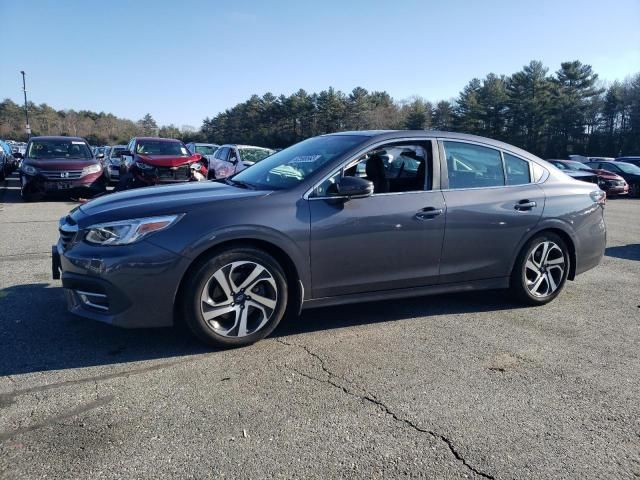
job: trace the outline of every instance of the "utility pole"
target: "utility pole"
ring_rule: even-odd
[[[31,134],[31,129],[29,123],[28,113],[27,100],[26,86],[25,77],[25,72],[21,71],[23,83],[24,103],[25,114],[26,124],[26,132],[29,138],[30,138]]]

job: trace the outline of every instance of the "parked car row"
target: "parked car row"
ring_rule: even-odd
[[[155,137],[135,137],[126,145],[91,147],[83,138],[61,136],[53,137],[32,137],[23,153],[12,153],[8,144],[4,144],[0,158],[0,173],[2,177],[12,172],[21,161],[19,172],[22,198],[26,201],[38,200],[50,193],[63,191],[76,194],[80,197],[91,197],[106,192],[108,183],[115,182],[117,191],[160,184],[189,182],[228,177],[273,154],[274,150],[242,145],[224,145],[220,148],[217,144],[191,143],[187,146],[181,140]]]
[[[19,156],[21,155],[16,156],[10,144],[4,141],[0,141],[0,181],[4,180],[7,176],[11,174],[19,165]]]
[[[598,184],[602,190],[606,192],[608,196],[628,195],[636,197],[640,197],[640,156],[619,157],[615,159],[608,157],[586,157],[578,155],[570,155],[571,160],[549,159],[548,161],[568,175],[579,180]]]

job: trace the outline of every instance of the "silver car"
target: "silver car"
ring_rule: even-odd
[[[116,145],[110,147],[109,153],[106,159],[106,167],[108,167],[110,172],[110,177],[112,181],[118,181],[120,177],[121,163],[121,154],[127,151],[127,147],[124,145]]]
[[[185,144],[190,153],[194,154],[195,153],[201,154],[207,161],[207,165],[206,163],[207,170],[211,170],[211,162],[217,149],[219,148],[219,145],[211,143],[202,143],[193,142]]]
[[[273,154],[276,151],[268,148],[247,145],[229,144],[219,146],[210,163],[210,178],[225,178],[235,174]]]

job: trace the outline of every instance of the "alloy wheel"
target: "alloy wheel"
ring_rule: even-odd
[[[270,271],[264,266],[252,261],[236,261],[228,264],[217,270],[205,284],[200,297],[200,306],[202,317],[210,328],[219,335],[226,337],[245,337],[258,331],[266,325],[276,309],[278,298],[278,291],[276,282]]]
[[[563,250],[555,242],[546,240],[536,245],[529,254],[526,261],[524,274],[526,286],[531,295],[537,298],[544,298],[550,296],[560,288],[563,282],[566,266],[566,259]]]

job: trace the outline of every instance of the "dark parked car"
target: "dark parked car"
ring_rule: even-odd
[[[640,167],[633,164],[620,161],[598,161],[596,162],[589,162],[585,164],[593,169],[599,169],[608,171],[616,174],[622,177],[628,183],[630,196],[636,197],[640,197]]]
[[[267,148],[245,145],[227,144],[219,147],[213,156],[210,162],[211,169],[210,174],[210,178],[224,178],[235,174],[273,154],[275,151]]]
[[[619,157],[614,160],[618,161],[632,164],[638,167],[640,167],[640,156],[627,156],[623,157]]]
[[[3,141],[0,141],[0,181],[3,180],[14,171],[18,163],[18,159],[14,155],[12,149],[9,144]]]
[[[109,181],[109,174],[102,166],[101,161],[94,157],[87,142],[83,139],[78,137],[51,136],[47,137],[31,137],[28,143],[25,155],[20,167],[21,197],[26,201],[32,201],[44,197],[47,193],[62,192],[77,194],[83,196],[91,196],[105,192]]]
[[[511,145],[471,135],[430,131],[344,132],[312,138],[279,152],[226,180],[167,186],[118,193],[90,201],[60,220],[60,238],[53,250],[53,277],[61,274],[69,309],[78,315],[123,327],[169,326],[177,319],[184,320],[198,337],[214,345],[231,346],[250,344],[270,334],[287,311],[295,315],[304,308],[450,292],[507,288],[525,304],[540,305],[555,299],[567,280],[598,265],[605,249],[604,194],[597,186],[569,178],[547,162]],[[402,169],[405,162],[416,168]]]
[[[587,181],[593,183],[593,175],[596,175],[598,184],[601,189],[607,193],[607,196],[626,195],[629,191],[629,186],[623,178],[612,172],[600,169],[595,170],[580,162],[572,160],[547,160],[552,164],[569,175],[579,180],[585,180],[578,175],[587,173],[589,176]]]
[[[125,152],[121,153],[122,161],[122,167],[117,189],[121,190],[161,184],[187,182],[207,179],[207,166],[201,154],[189,152],[186,146],[179,140],[166,138],[148,137],[138,137],[130,140]]]

